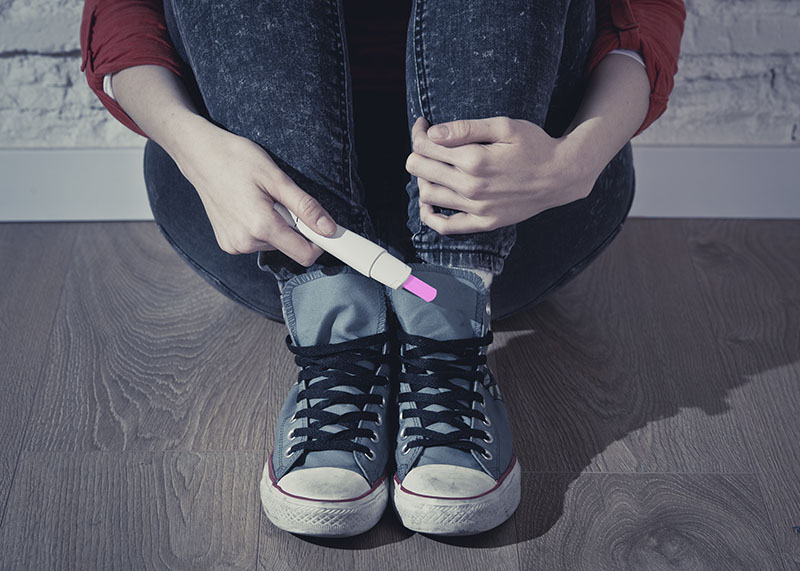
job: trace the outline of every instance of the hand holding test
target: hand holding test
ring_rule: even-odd
[[[290,226],[314,243],[360,273],[394,289],[403,288],[428,302],[432,301],[436,295],[436,289],[411,275],[411,268],[379,245],[339,225],[333,235],[328,237],[319,234],[310,229],[305,223],[283,205],[276,202],[274,208]]]

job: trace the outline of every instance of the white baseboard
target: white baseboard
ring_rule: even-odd
[[[800,218],[800,146],[792,147],[672,147],[634,146],[634,162],[636,173],[636,194],[630,215],[648,217],[773,218]]]
[[[0,221],[152,220],[143,174],[143,146],[139,148],[111,149],[18,149],[0,149]]]
[[[800,218],[800,147],[670,147],[634,146],[634,155],[637,177],[636,195],[631,216],[647,217]],[[152,220],[143,179],[142,148],[117,149],[0,149],[0,221]]]

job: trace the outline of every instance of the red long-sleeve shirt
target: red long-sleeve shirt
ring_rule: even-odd
[[[85,0],[80,32],[82,61],[80,70],[85,72],[89,86],[112,115],[128,128],[143,136],[147,136],[117,102],[103,91],[103,76],[132,66],[151,64],[164,66],[182,78],[188,73],[170,40],[163,12],[163,0]],[[589,55],[585,73],[587,78],[603,58],[614,49],[638,50],[645,62],[651,90],[648,112],[636,135],[642,132],[664,112],[674,83],[685,16],[684,0],[596,0],[597,33]],[[358,2],[371,2],[375,0],[343,0],[349,6],[355,6],[352,12],[356,17],[347,19],[347,34],[351,37],[351,54],[360,53],[367,56],[353,60],[360,62],[352,67],[353,89],[396,89],[405,80],[402,67],[381,66],[380,62],[392,59],[389,52],[402,49],[407,23],[405,18],[370,20],[368,16],[359,17]],[[402,53],[394,53],[394,60],[402,62]],[[395,41],[387,42],[389,36]]]

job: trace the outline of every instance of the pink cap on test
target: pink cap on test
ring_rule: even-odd
[[[402,284],[402,288],[403,288],[419,297],[427,302],[431,302],[437,295],[437,290],[433,287],[412,275]]]

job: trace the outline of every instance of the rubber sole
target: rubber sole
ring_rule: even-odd
[[[419,495],[404,489],[395,476],[393,482],[392,493],[395,509],[403,525],[410,530],[433,535],[469,535],[484,532],[494,528],[509,519],[519,505],[521,493],[521,470],[518,462],[514,461],[514,465],[504,476],[493,489],[479,496],[468,498],[445,498]]]
[[[377,524],[386,508],[389,495],[389,481],[385,478],[365,495],[355,498],[341,501],[323,500],[316,500],[289,495],[274,482],[270,473],[269,462],[265,465],[260,484],[260,493],[263,509],[269,520],[278,528],[296,534],[318,537],[350,537],[366,532]]]

